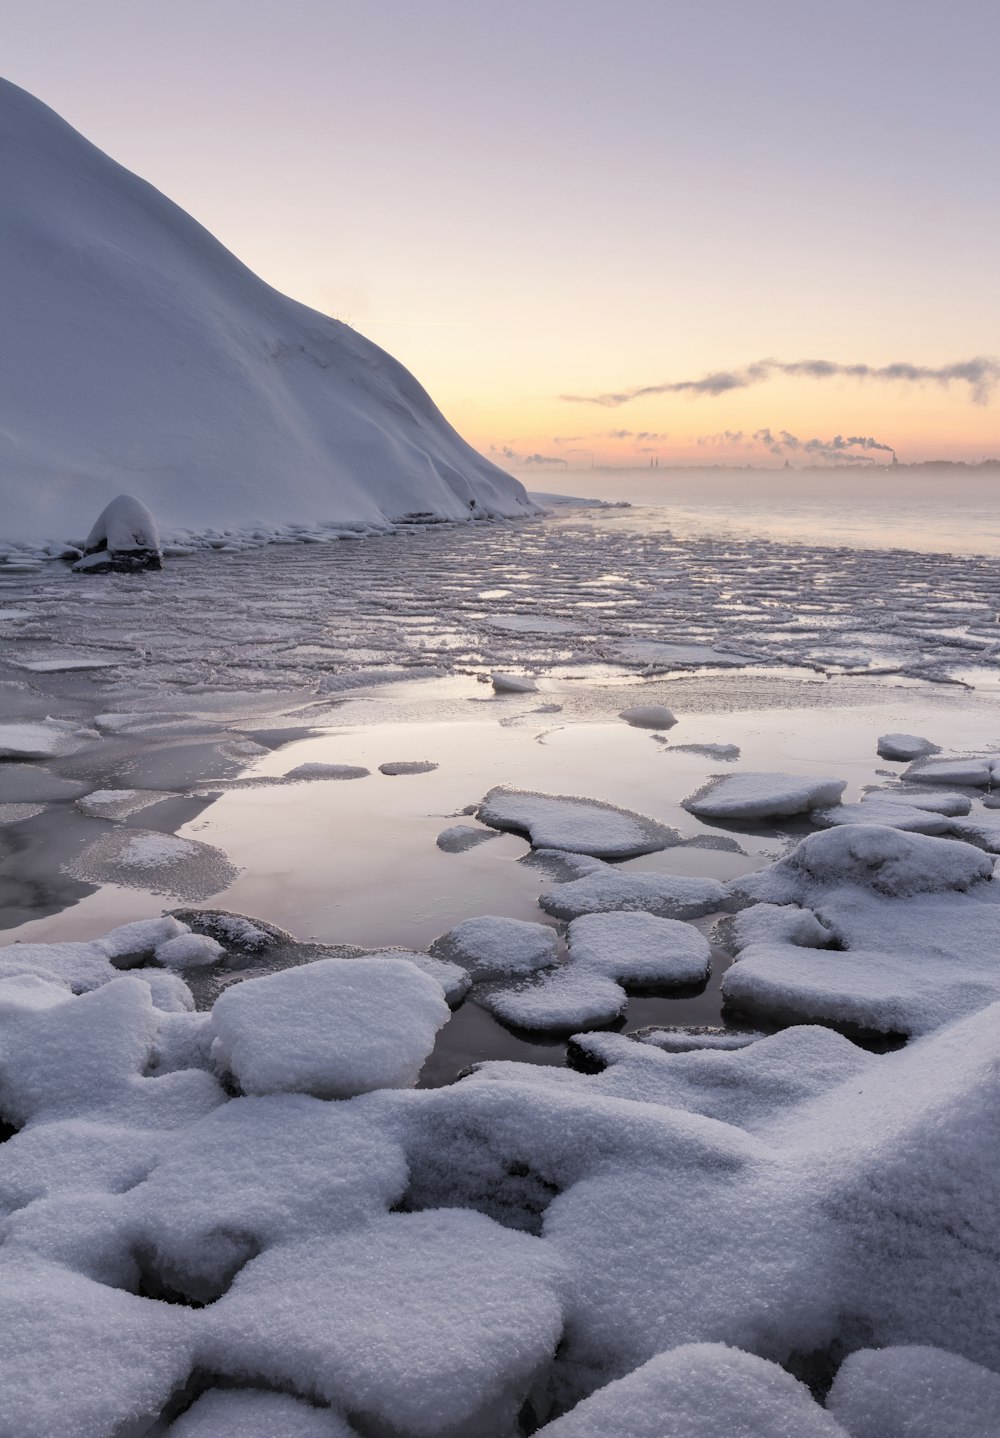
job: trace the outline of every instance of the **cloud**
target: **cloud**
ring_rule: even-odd
[[[938,367],[930,367],[898,362],[883,366],[874,366],[862,363],[844,364],[821,359],[788,362],[765,358],[741,369],[713,372],[699,379],[674,381],[596,395],[560,395],[563,401],[615,408],[641,398],[666,394],[684,394],[714,397],[763,383],[777,375],[818,379],[845,378],[860,381],[915,384],[931,382],[946,386],[956,383],[967,384],[973,403],[988,404],[994,386],[1000,381],[1000,360],[982,356]]]
[[[734,431],[727,430],[717,433],[698,436],[695,442],[700,446],[728,446],[740,444],[749,444],[752,440],[742,431]]]
[[[547,466],[556,465],[567,466],[567,461],[563,456],[549,455],[538,453],[527,454],[516,451],[509,445],[496,446],[490,445],[489,450],[491,455],[510,463],[526,466]]]

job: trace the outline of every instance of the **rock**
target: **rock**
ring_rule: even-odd
[[[155,521],[147,508],[141,501],[130,495],[119,495],[106,506],[97,519],[87,539],[83,556],[73,566],[73,572],[96,574],[112,572],[129,573],[162,569],[162,551]]]

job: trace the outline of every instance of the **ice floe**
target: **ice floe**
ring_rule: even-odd
[[[877,741],[877,753],[882,758],[893,761],[909,762],[940,751],[940,746],[927,739],[915,735],[899,733],[889,733],[879,737]]]
[[[495,672],[489,675],[493,689],[497,693],[528,693],[537,691],[537,683],[531,676],[508,674]]]
[[[534,848],[571,851],[605,859],[622,859],[660,850],[678,842],[680,836],[676,830],[639,814],[596,800],[538,793],[500,786],[489,791],[477,809],[477,819],[497,829],[526,833]]]
[[[643,911],[663,918],[688,919],[725,909],[729,903],[729,895],[723,884],[713,879],[604,868],[564,883],[540,895],[539,904],[549,914],[562,919],[574,919],[581,915],[620,911]]]
[[[619,716],[632,726],[657,730],[664,730],[673,727],[678,721],[671,710],[664,705],[635,705],[621,711]]]
[[[555,930],[547,925],[503,917],[483,916],[464,921],[435,941],[431,948],[431,954],[463,967],[475,982],[502,976],[523,975],[552,964],[557,954],[557,936]]]
[[[379,772],[388,776],[413,775],[430,772],[438,768],[438,764],[429,760],[411,761],[391,761],[378,765]]]
[[[96,732],[71,721],[64,721],[48,717],[41,721],[26,721],[0,724],[0,760],[9,759],[21,760],[46,759],[71,755],[93,744],[100,737]]]
[[[742,821],[795,815],[838,803],[847,781],[827,778],[814,778],[780,773],[748,772],[712,777],[705,786],[684,801],[684,807],[701,818]]]
[[[445,852],[454,853],[466,852],[487,840],[497,837],[498,831],[469,825],[455,825],[441,831],[436,838],[437,846]]]
[[[84,882],[117,884],[171,895],[191,901],[200,901],[222,891],[236,878],[238,871],[219,849],[198,841],[138,828],[121,828],[98,837],[66,865],[68,872]]]

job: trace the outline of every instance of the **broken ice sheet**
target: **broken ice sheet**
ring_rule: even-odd
[[[240,873],[221,850],[198,841],[136,828],[128,828],[101,835],[65,866],[67,872],[84,882],[101,884],[109,883],[167,894],[190,901],[204,900],[228,887]]]
[[[489,791],[478,808],[476,817],[482,822],[495,828],[527,833],[533,847],[574,852],[605,859],[622,859],[656,851],[679,842],[679,831],[642,815],[597,800],[524,791],[500,786]]]

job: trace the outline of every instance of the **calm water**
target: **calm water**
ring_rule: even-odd
[[[633,511],[627,523],[649,529],[670,528],[680,536],[700,534],[738,534],[814,544],[874,548],[907,548],[926,552],[971,553],[1000,556],[1000,467],[981,471],[831,471],[828,476],[819,471],[605,470],[534,473],[520,476],[532,490],[628,501],[645,509],[641,517]]]

